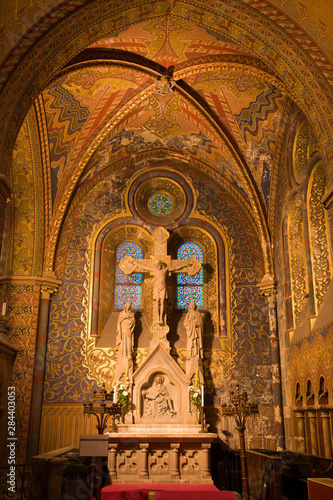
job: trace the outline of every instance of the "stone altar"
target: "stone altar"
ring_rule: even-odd
[[[189,306],[188,321],[188,348],[185,372],[170,354],[170,346],[166,336],[169,330],[163,304],[167,291],[167,274],[173,272],[187,272],[194,275],[202,266],[193,256],[185,261],[174,262],[167,254],[167,246],[168,232],[160,226],[152,234],[155,243],[154,254],[149,261],[140,261],[125,257],[119,267],[127,274],[140,270],[149,271],[153,274],[155,282],[154,291],[155,304],[153,322],[151,329],[153,339],[150,344],[148,357],[135,371],[131,349],[120,347],[115,372],[116,380],[120,381],[126,389],[127,398],[118,431],[109,433],[109,451],[108,464],[112,484],[127,483],[212,483],[210,467],[210,450],[212,441],[217,438],[216,434],[207,432],[204,420],[204,411],[194,404],[188,388],[195,385],[200,391],[200,399],[203,399],[204,385],[202,358],[202,324],[199,313],[193,303]],[[120,319],[131,306],[126,304],[124,311],[120,313]]]

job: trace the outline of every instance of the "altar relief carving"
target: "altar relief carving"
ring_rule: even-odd
[[[143,401],[144,399],[143,406],[144,409],[143,414],[146,417],[171,417],[177,414],[174,408],[174,403],[169,394],[168,390],[166,386],[164,377],[160,374],[155,376],[153,383],[149,388],[142,391]]]

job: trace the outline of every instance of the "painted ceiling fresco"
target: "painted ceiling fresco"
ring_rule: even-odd
[[[162,149],[200,162],[204,168],[223,175],[227,182],[237,187],[241,196],[251,203],[254,192],[258,202],[268,210],[271,176],[274,167],[276,144],[282,131],[282,118],[287,98],[257,60],[248,52],[224,36],[220,37],[186,20],[170,18],[142,21],[113,36],[101,39],[89,48],[96,60],[68,66],[63,72],[42,94],[43,109],[49,146],[49,163],[52,188],[52,203],[54,211],[64,204],[64,193],[80,188],[110,164],[131,155]],[[164,74],[168,74],[171,87],[168,92],[160,91],[156,82]],[[117,50],[117,62],[113,59]],[[71,185],[69,179],[76,179]]]

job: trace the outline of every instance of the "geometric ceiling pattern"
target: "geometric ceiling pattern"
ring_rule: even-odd
[[[251,56],[233,42],[220,40],[206,30],[187,21],[168,18],[166,23],[160,20],[142,22],[125,30],[113,37],[104,38],[92,45],[90,49],[119,49],[133,52],[165,67],[172,78],[176,72],[178,64],[224,54],[233,55],[233,64],[225,65],[214,61],[209,68],[197,73],[189,70],[183,81],[205,101],[238,145],[258,187],[258,192],[268,208],[271,173],[274,160],[276,138],[280,131],[281,120],[286,98],[272,83],[265,81],[264,75],[250,73],[244,69],[242,62]],[[71,159],[76,157],[76,145],[85,146],[86,140],[98,125],[101,115],[106,109],[108,113],[129,100],[133,94],[143,86],[153,82],[152,76],[139,69],[119,64],[90,66],[66,72],[42,93],[49,137],[53,204],[65,170],[73,168]],[[206,163],[220,172],[248,198],[248,194],[237,167],[236,159],[220,138],[198,113],[194,106],[187,102],[180,93],[173,91],[164,96],[155,90],[140,103],[102,143],[91,164],[92,172],[84,172],[89,178],[113,158],[156,148],[163,148],[188,155]]]

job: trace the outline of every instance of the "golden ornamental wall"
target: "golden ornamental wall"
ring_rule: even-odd
[[[222,439],[226,439],[223,428],[232,424],[221,421],[218,415],[218,405],[228,397],[228,390],[238,382],[248,391],[250,399],[259,403],[263,414],[253,426],[253,433],[259,432],[258,440],[252,440],[253,444],[264,443],[269,447],[273,416],[272,407],[269,334],[265,299],[259,295],[257,285],[262,277],[264,270],[259,241],[237,202],[225,192],[221,192],[215,183],[185,164],[181,173],[191,180],[197,202],[192,217],[206,224],[205,231],[211,226],[225,235],[229,282],[227,287],[229,324],[228,336],[222,337],[218,333],[214,297],[207,298],[207,314],[211,319],[211,325],[204,355],[205,377],[208,411],[208,417],[213,429],[217,429]],[[115,345],[101,346],[99,338],[89,335],[89,318],[91,303],[92,284],[89,280],[94,236],[109,221],[124,218],[122,195],[129,179],[135,171],[135,166],[127,164],[117,176],[105,180],[89,193],[89,204],[84,200],[73,211],[64,225],[58,247],[55,273],[64,282],[51,301],[44,393],[41,445],[41,452],[46,451],[52,444],[48,440],[49,419],[53,419],[51,424],[59,430],[63,425],[70,426],[70,416],[64,409],[76,406],[78,414],[82,409],[82,403],[90,399],[92,390],[105,382],[108,389],[113,388],[116,353]],[[137,349],[136,363],[140,364],[148,354],[148,344]],[[186,353],[180,344],[175,344],[174,353],[181,361]],[[101,303],[105,309],[112,299],[110,289]],[[56,441],[52,446],[62,447],[65,443],[60,432]],[[210,280],[216,274],[213,251]],[[230,444],[236,445],[236,434],[233,428]],[[73,431],[66,431],[66,435],[74,439]],[[111,278],[111,266],[106,275]],[[171,160],[168,168],[174,166]],[[58,413],[62,407],[65,412]],[[108,192],[103,189],[107,184]],[[112,232],[117,239],[117,232]],[[82,418],[77,424],[82,425]],[[191,231],[185,227],[183,231]]]

